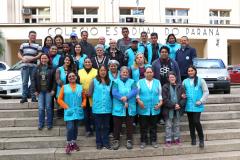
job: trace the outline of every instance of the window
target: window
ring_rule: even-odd
[[[222,25],[226,24],[230,24],[230,10],[219,10],[211,9],[213,10],[209,10],[209,23],[212,24],[218,24]]]
[[[165,11],[165,18],[166,16],[165,22],[168,23],[176,23],[185,24],[189,23],[188,16],[189,9],[180,9],[170,8],[166,8]]]
[[[75,23],[97,23],[98,21],[98,8],[72,8],[72,22]]]
[[[23,18],[23,23],[47,23],[51,22],[50,17],[50,8],[23,8],[22,12]]]
[[[119,22],[122,23],[143,23],[145,22],[144,13],[144,8],[119,8],[120,17],[119,18]]]

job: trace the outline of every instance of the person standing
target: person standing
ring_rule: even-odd
[[[45,111],[46,109],[47,117],[47,126],[48,130],[51,130],[53,126],[53,115],[52,98],[55,94],[55,82],[54,84],[55,78],[55,72],[53,68],[52,67],[49,55],[45,53],[40,56],[40,63],[37,68],[36,75],[35,73],[36,81],[36,86],[35,84],[36,91],[36,95],[38,95],[38,100],[39,98],[38,105],[38,110],[39,118],[38,129],[41,130],[42,130],[45,124]]]
[[[204,148],[204,136],[202,126],[200,120],[201,114],[204,110],[204,103],[206,103],[207,98],[209,94],[208,88],[206,83],[204,79],[198,77],[197,74],[197,70],[195,66],[190,65],[187,69],[188,77],[188,78],[183,81],[183,85],[185,89],[187,101],[186,102],[186,108],[185,110],[187,113],[189,123],[189,127],[191,139],[191,143],[192,145],[196,145],[196,140],[195,129],[196,129],[198,134],[199,140],[199,146],[200,148]]]
[[[141,149],[145,148],[146,145],[148,141],[148,137],[147,135],[149,129],[150,135],[150,143],[154,148],[158,148],[159,146],[157,142],[157,126],[158,116],[160,113],[160,109],[162,105],[162,91],[160,81],[154,78],[153,77],[154,74],[152,69],[149,65],[148,67],[146,67],[144,75],[145,75],[145,78],[138,81],[137,85],[138,89],[137,102],[138,104],[137,111],[139,115],[140,123],[140,129],[141,139],[140,137],[141,142],[140,147]]]
[[[164,85],[162,90],[163,104],[164,104],[162,110],[165,121],[165,145],[170,148],[171,144],[181,145],[180,132],[180,118],[183,114],[185,110],[186,98],[185,91],[182,85],[181,84],[177,84],[176,78],[176,74],[174,72],[170,71],[168,74],[168,80],[169,82]]]
[[[57,47],[54,45],[53,45],[50,47],[49,54],[52,65],[52,67],[56,70],[58,68],[61,55],[57,54],[58,50],[57,52]]]
[[[129,78],[129,72],[127,67],[123,66],[120,70],[120,79],[115,80],[113,83],[112,91],[113,99],[113,111],[112,111],[114,126],[114,134],[113,149],[115,150],[119,149],[120,143],[120,134],[122,126],[123,121],[125,120],[126,124],[126,129],[127,135],[126,140],[127,138],[126,148],[128,149],[132,149],[133,147],[132,141],[133,137],[133,127],[134,117],[136,114],[136,101],[137,87],[135,83],[134,84],[134,80]]]
[[[58,99],[58,103],[64,110],[64,121],[66,122],[67,136],[67,144],[65,150],[66,154],[70,154],[73,150],[79,151],[80,149],[76,142],[78,134],[78,130],[79,120],[82,120],[84,117],[83,108],[85,107],[86,103],[86,98],[84,93],[83,95],[83,89],[81,85],[76,83],[77,77],[76,73],[72,72],[69,72],[67,76],[67,84],[63,85],[60,91]]]
[[[82,49],[83,53],[84,53],[90,58],[94,57],[96,54],[95,50],[92,44],[88,42],[88,32],[86,31],[82,31],[81,34],[81,39],[80,44],[82,47]]]
[[[99,150],[103,148],[110,149],[111,149],[111,147],[109,143],[109,131],[110,119],[112,111],[112,107],[111,88],[111,81],[108,76],[108,71],[106,67],[107,66],[102,65],[98,70],[98,75],[93,80],[91,84],[89,89],[88,96],[92,96],[93,101],[92,110],[92,111],[94,115],[95,124],[96,138],[96,148]]]
[[[95,47],[96,51],[96,56],[91,58],[93,68],[97,69],[102,65],[106,66],[107,68],[109,59],[104,53],[104,49],[103,45],[99,44]]]
[[[57,34],[54,38],[54,45],[56,45],[58,50],[58,54],[61,55],[62,55],[63,50],[63,46],[64,40],[62,36],[63,35]]]
[[[117,44],[117,48],[123,53],[127,52],[126,51],[130,46],[132,40],[133,39],[129,37],[129,29],[127,27],[123,27],[122,29],[122,33],[123,37],[124,38],[118,39]]]
[[[169,58],[173,59],[174,61],[176,58],[176,54],[177,50],[181,48],[181,46],[178,42],[177,44],[177,40],[174,34],[169,34],[166,41],[166,45],[168,46],[170,50],[169,54]]]
[[[108,47],[109,49],[109,47],[106,43],[105,45],[106,40],[104,36],[100,36],[98,39],[98,44],[103,45],[104,49],[104,53]],[[95,46],[95,48],[96,48],[96,47]]]
[[[84,59],[87,58],[87,55],[82,52],[82,48],[80,44],[76,44],[74,48],[74,61],[76,65],[77,70],[82,69],[83,69]]]
[[[74,55],[75,49],[75,45],[78,44],[78,38],[77,33],[73,32],[70,34],[70,41],[69,45],[70,49],[70,54],[73,55]]]
[[[131,47],[126,50],[125,52],[125,56],[126,56],[128,61],[127,66],[130,68],[134,63],[135,57],[138,52],[138,47],[137,49],[138,45],[138,40],[136,39],[132,39],[131,43]]]
[[[142,31],[144,32],[141,32],[141,37],[140,35],[141,42],[138,43],[138,52],[144,54],[144,55],[148,55],[148,52],[147,45],[150,45],[150,42],[148,40],[148,35],[146,31]]]
[[[189,40],[187,36],[182,36],[181,39],[180,44],[181,42],[181,48],[177,50],[176,55],[176,62],[177,62],[180,69],[181,79],[182,81],[188,77],[188,73],[187,70],[190,65],[193,65],[193,59],[197,57],[196,49],[191,47],[189,44]]]
[[[86,95],[87,98],[86,107],[84,110],[84,120],[86,133],[86,137],[90,137],[93,136],[93,130],[92,125],[94,125],[94,118],[92,114],[92,97],[88,95],[89,88],[92,81],[97,75],[97,71],[96,69],[92,67],[92,63],[90,59],[90,58],[86,57],[84,61],[84,68],[79,70],[78,73],[78,74],[80,78],[80,83],[83,87],[83,91]]]
[[[35,80],[34,76],[36,71],[37,64],[37,60],[38,60],[42,52],[42,47],[34,41],[36,41],[36,35],[37,35],[35,31],[30,31],[28,37],[29,38],[28,43],[22,43],[19,50],[18,55],[18,57],[22,62],[21,74],[22,78],[22,89],[23,89],[22,93],[22,97],[20,101],[20,103],[28,102],[27,98],[29,91],[28,85],[29,77],[31,82],[30,86],[31,100],[33,102],[37,102],[37,100],[35,94]]]
[[[119,78],[120,78],[120,73],[118,69],[119,63],[117,60],[109,60],[108,67],[109,70],[108,73],[110,80],[113,81]]]
[[[51,36],[47,36],[46,38],[45,36],[44,43],[44,44],[42,48],[42,52],[48,54],[49,54],[50,47],[53,45],[53,38]]]

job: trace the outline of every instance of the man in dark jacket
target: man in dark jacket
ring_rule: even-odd
[[[193,65],[193,59],[197,57],[196,50],[196,49],[191,47],[190,45],[189,47],[189,40],[187,36],[183,36],[182,38],[181,36],[181,48],[177,50],[176,55],[176,62],[177,62],[180,69],[181,77],[181,79],[182,81],[188,77],[187,70],[187,68],[191,65]]]
[[[81,39],[80,44],[82,48],[82,53],[86,54],[89,58],[94,57],[96,54],[95,50],[92,44],[88,42],[87,43],[88,37],[88,32],[86,31],[82,31],[81,34]]]

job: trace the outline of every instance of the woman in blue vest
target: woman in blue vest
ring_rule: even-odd
[[[200,118],[201,114],[204,110],[204,104],[206,101],[209,94],[208,88],[206,83],[204,79],[199,78],[197,75],[197,70],[194,65],[193,67],[192,65],[187,69],[188,74],[188,78],[183,81],[183,85],[185,89],[187,101],[186,102],[186,108],[185,110],[187,113],[189,123],[189,127],[191,139],[191,143],[192,145],[196,145],[196,140],[195,129],[196,129],[198,134],[199,140],[199,146],[200,148],[204,148],[204,136],[202,126],[200,122]]]
[[[150,142],[153,148],[158,148],[157,139],[157,126],[158,116],[160,113],[160,109],[162,105],[162,96],[161,85],[159,80],[153,78],[153,74],[154,74],[152,69],[150,66],[145,68],[145,78],[138,81],[137,85],[138,89],[137,102],[138,104],[137,111],[139,115],[140,123],[140,130],[141,136],[140,140],[141,140],[140,148],[144,149],[148,141],[148,137],[147,135],[149,130],[150,136]]]
[[[136,114],[136,100],[137,88],[135,82],[134,84],[134,80],[129,78],[129,72],[127,67],[123,66],[120,70],[120,79],[115,80],[113,83],[112,91],[113,99],[113,108],[112,112],[114,124],[114,134],[113,149],[116,150],[119,148],[120,144],[119,142],[120,138],[120,133],[122,126],[123,121],[125,120],[126,124],[127,139],[127,143],[126,145],[127,149],[132,149],[133,145],[132,146],[133,125],[134,117]]]
[[[79,147],[76,143],[78,132],[79,119],[81,121],[84,117],[84,113],[83,108],[85,107],[86,103],[86,98],[84,93],[83,95],[83,89],[81,85],[76,83],[77,77],[76,73],[74,72],[69,72],[67,76],[67,84],[66,84],[62,86],[59,94],[58,101],[59,105],[64,109],[64,121],[66,122],[67,136],[67,144],[65,149],[66,153],[66,154],[70,154],[73,150],[80,151]]]
[[[96,78],[94,78],[91,84],[89,89],[88,96],[92,96],[93,101],[92,108],[92,112],[94,115],[95,124],[96,138],[96,148],[99,150],[103,148],[110,149],[111,149],[110,145],[109,144],[109,131],[110,117],[112,112],[112,108],[111,87],[111,81],[108,76],[108,71],[106,67],[107,66],[102,65],[98,70],[98,74],[97,74]]]
[[[66,79],[67,81],[66,77],[69,72],[75,72],[75,66],[73,61],[72,56],[68,55],[66,57],[65,55],[64,62],[63,66],[57,68],[56,73],[56,79],[57,87],[56,98],[58,98],[61,87],[65,84],[66,84]],[[63,116],[63,111],[62,109],[58,109],[57,112],[57,116],[58,118],[62,118]]]
[[[58,51],[56,46],[54,45],[50,47],[49,54],[52,64],[52,67],[55,69],[57,69],[59,65],[59,62],[61,55],[57,54]]]
[[[74,48],[74,61],[76,65],[77,70],[82,69],[83,69],[84,61],[84,59],[88,56],[82,52],[82,48],[80,44],[76,44]]]
[[[120,78],[120,72],[118,70],[119,62],[116,60],[109,60],[108,65],[108,70],[109,68],[108,74],[111,81],[113,81],[119,78]]]
[[[178,42],[177,44],[177,40],[174,34],[169,34],[166,41],[167,48],[168,46],[170,51],[169,54],[169,58],[173,59],[174,61],[176,57],[176,51],[181,48],[181,46]]]
[[[186,98],[185,91],[182,85],[177,83],[176,76],[175,72],[171,71],[169,71],[168,75],[168,79],[169,83],[167,83],[163,86],[163,90],[162,94],[163,98],[163,104],[162,110],[165,121],[165,146],[170,148],[171,144],[181,145],[180,134],[180,118],[183,114],[185,110]]]

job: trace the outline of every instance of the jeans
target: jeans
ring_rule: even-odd
[[[23,66],[21,70],[22,82],[22,86],[23,90],[22,93],[22,98],[24,98],[24,99],[28,97],[29,90],[28,87],[29,77],[31,81],[30,89],[31,97],[34,98],[35,98],[35,80],[34,76],[36,71],[36,66]]]
[[[109,126],[110,118],[110,114],[94,114],[95,125],[96,137],[96,142],[97,146],[108,146],[109,144]]]
[[[199,137],[199,140],[202,141],[204,140],[204,136],[202,126],[200,122],[200,120],[201,112],[187,112],[188,119],[189,123],[190,136],[191,136],[192,141],[196,141],[195,129],[196,129]]]
[[[53,124],[53,113],[52,100],[52,96],[50,92],[45,91],[41,91],[39,94],[38,108],[39,122],[39,128],[43,128],[45,123],[45,110],[46,108],[47,118],[47,124],[48,128],[51,128]]]
[[[165,132],[166,136],[165,134],[166,141],[172,141],[172,136],[174,140],[180,139],[180,115],[179,117],[175,116],[172,118],[170,118],[166,119],[165,124]]]
[[[91,133],[93,132],[93,128],[90,126],[94,125],[94,120],[92,112],[92,108],[91,108],[89,103],[89,99],[87,99],[87,104],[85,109],[84,110],[84,120],[85,128],[86,132],[91,132]]]
[[[147,143],[148,139],[147,133],[148,135],[148,131],[149,129],[150,137],[150,143],[158,141],[157,140],[157,123],[159,115],[150,115],[152,116],[139,115],[140,123],[140,129],[141,137],[140,135],[141,142],[143,142]]]
[[[67,141],[69,142],[73,140],[75,140],[73,141],[77,140],[78,130],[79,120],[72,120],[70,121],[66,121],[67,136]]]

